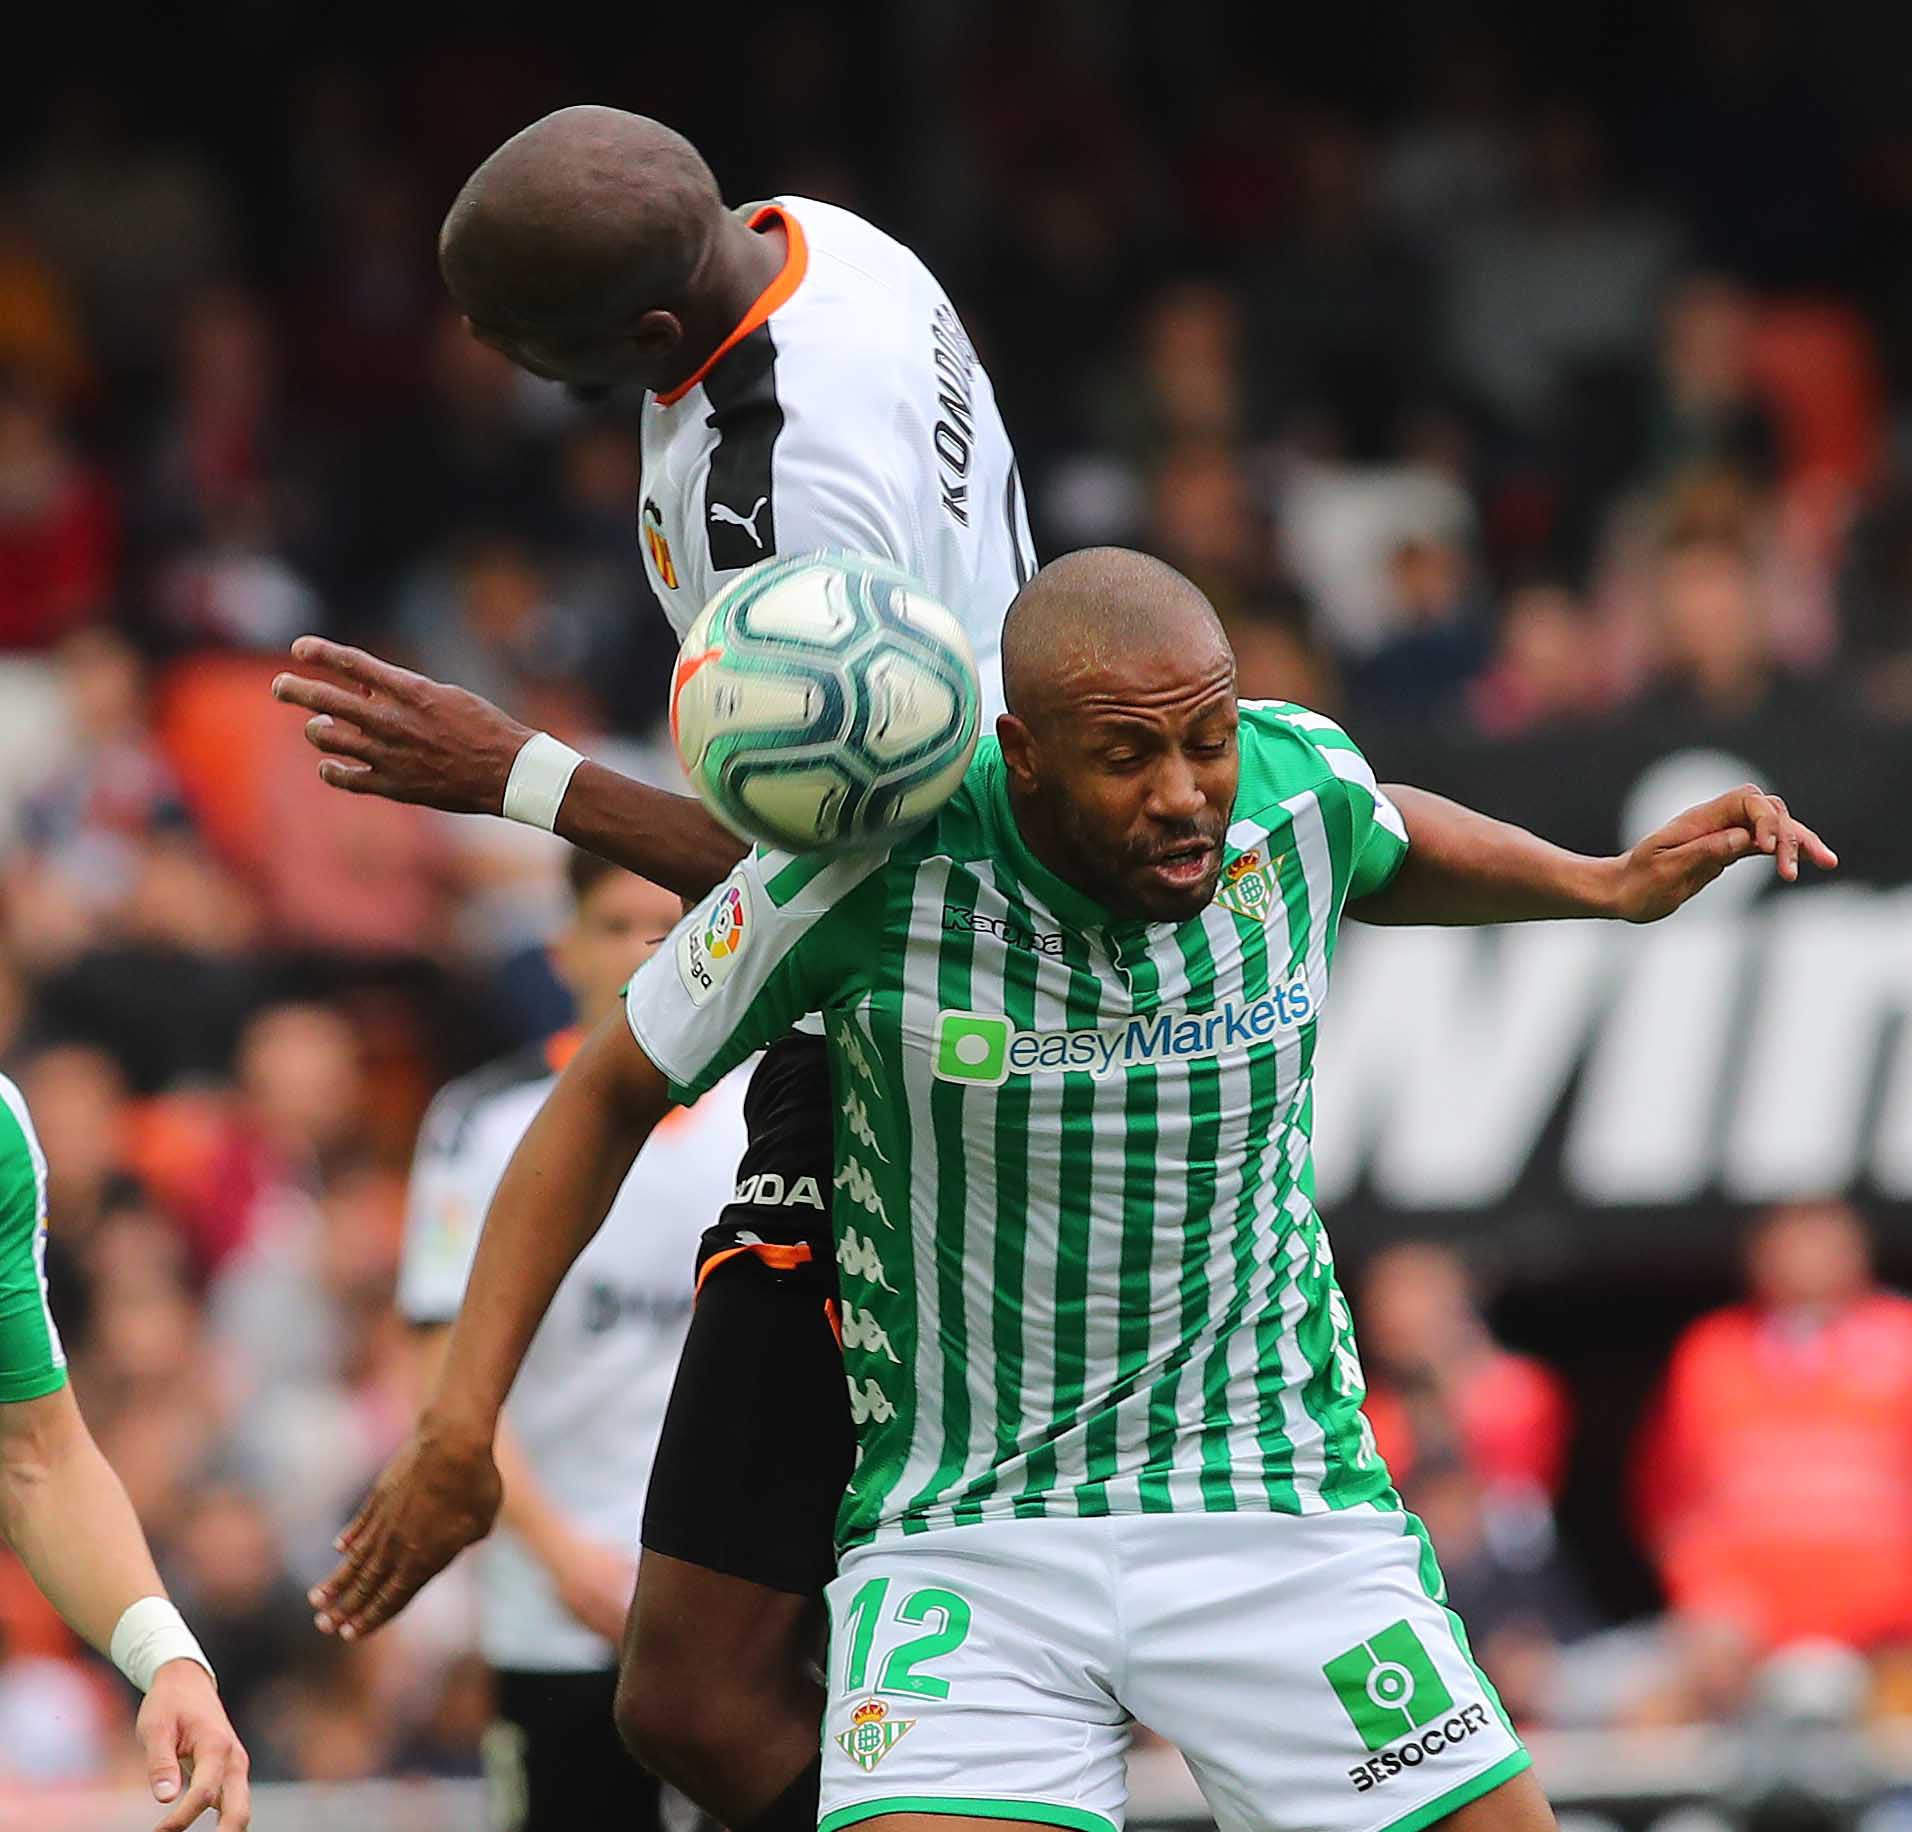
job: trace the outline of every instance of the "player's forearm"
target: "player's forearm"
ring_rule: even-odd
[[[420,1426],[425,1433],[490,1446],[506,1394],[565,1273],[600,1226],[642,1143],[670,1104],[667,1084],[638,1049],[621,1012],[614,1012],[585,1043],[559,1080],[514,1153],[490,1205],[466,1291]]]
[[[69,1389],[45,1397],[0,1408],[0,1530],[64,1620],[93,1647],[108,1652],[114,1629],[129,1606],[142,1598],[165,1594],[145,1538],[125,1489],[90,1435]]]
[[[697,800],[649,787],[587,759],[572,775],[557,817],[557,832],[573,844],[695,902],[721,881],[744,853],[746,844],[706,812]]]
[[[1621,860],[1577,854],[1554,845],[1521,828],[1487,817],[1424,790],[1386,785],[1407,826],[1410,845],[1405,862],[1385,890],[1347,905],[1348,917],[1375,924],[1467,925],[1552,919],[1617,916]]]

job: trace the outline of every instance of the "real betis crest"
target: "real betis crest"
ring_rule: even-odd
[[[1259,922],[1265,922],[1276,901],[1275,876],[1283,859],[1281,854],[1271,859],[1257,846],[1225,861],[1217,894],[1219,904],[1240,916]]]
[[[836,1740],[845,1753],[866,1772],[871,1772],[889,1751],[916,1724],[914,1719],[890,1719],[887,1705],[880,1700],[872,1698],[861,1703],[853,1710],[850,1729],[838,1735]]]

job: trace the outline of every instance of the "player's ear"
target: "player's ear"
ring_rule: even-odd
[[[1005,765],[1019,786],[1026,791],[1034,788],[1040,778],[1037,740],[1028,726],[1013,714],[1005,712],[998,717],[996,730]]]
[[[673,313],[659,308],[643,312],[625,333],[646,366],[668,357],[682,344],[684,335],[681,320]]]

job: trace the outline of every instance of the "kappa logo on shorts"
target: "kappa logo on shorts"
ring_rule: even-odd
[[[1323,1673],[1369,1750],[1379,1750],[1452,1708],[1453,1698],[1412,1626],[1404,1618],[1324,1664]]]
[[[716,895],[707,915],[694,915],[683,925],[675,952],[680,979],[693,1004],[700,1006],[713,996],[745,948],[752,928],[743,884],[734,879]]]
[[[837,1735],[835,1740],[841,1749],[867,1773],[872,1771],[903,1736],[916,1725],[917,1719],[891,1719],[886,1703],[872,1697],[857,1705],[852,1713],[850,1729]]]

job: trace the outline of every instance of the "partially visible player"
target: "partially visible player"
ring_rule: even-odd
[[[506,1409],[496,1452],[504,1481],[500,1531],[482,1550],[480,1646],[496,1677],[498,1720],[484,1742],[492,1832],[563,1832],[602,1824],[643,1832],[658,1825],[659,1783],[630,1759],[613,1726],[618,1644],[632,1593],[644,1492],[692,1308],[691,1260],[706,1220],[732,1194],[731,1171],[743,1142],[741,1078],[732,1077],[657,1131],[620,1189],[605,1227],[567,1276],[532,1346]],[[577,851],[567,861],[575,912],[553,951],[556,970],[575,998],[578,1027],[477,1071],[440,1091],[420,1132],[398,1293],[399,1310],[418,1332],[420,1391],[429,1391],[464,1289],[483,1217],[506,1163],[582,1035],[616,1009],[622,986],[676,924],[682,908],[674,894]]]
[[[1527,1755],[1448,1609],[1434,1551],[1393,1490],[1361,1411],[1363,1375],[1312,1187],[1312,1069],[1342,919],[1436,923],[1665,917],[1738,860],[1767,856],[1781,881],[1835,857],[1777,798],[1744,787],[1680,815],[1617,858],[1579,856],[1421,791],[1384,787],[1342,728],[1296,704],[1236,701],[1234,659],[1211,605],[1185,578],[1145,556],[1103,549],[1055,561],[1019,596],[1004,632],[1009,711],[938,819],[889,850],[816,863],[755,852],[631,982],[627,1019],[589,1037],[501,1179],[436,1394],[346,1537],[353,1595],[402,1600],[484,1517],[495,1412],[549,1293],[596,1225],[604,1191],[674,1101],[692,1098],[806,1010],[823,1010],[839,1084],[858,1097],[841,1124],[844,1353],[862,1452],[839,1518],[843,1566],[833,1583],[821,1829],[1117,1832],[1127,1804],[1123,1759],[1137,1718],[1176,1741],[1225,1832],[1552,1831]],[[737,940],[716,976],[683,970],[722,909]]]
[[[212,1808],[223,1832],[243,1832],[250,1823],[248,1760],[220,1701],[210,1664],[166,1594],[125,1490],[91,1437],[68,1384],[64,1352],[47,1303],[45,1271],[47,1165],[23,1097],[13,1082],[0,1075],[0,1532],[66,1622],[146,1694],[136,1725],[154,1798],[169,1808],[157,1832],[181,1832]]]
[[[662,124],[606,108],[569,108],[526,128],[479,166],[449,211],[439,242],[443,276],[477,336],[531,372],[586,390],[642,387],[642,484],[635,515],[649,584],[680,635],[719,585],[762,558],[842,547],[907,569],[964,622],[980,667],[988,717],[999,712],[1002,615],[1034,565],[1016,460],[989,382],[947,294],[910,249],[844,209],[788,195],[732,212],[697,149]],[[794,1034],[765,1050],[745,1107],[750,1136],[732,1201],[704,1242],[702,1291],[652,1481],[619,1703],[622,1729],[644,1761],[741,1832],[813,1832],[818,1793],[820,1692],[810,1671],[823,1587],[835,1568],[830,1526],[852,1462],[851,1424],[840,1356],[824,1318],[837,1290],[829,1217],[836,1101],[821,1034]],[[309,637],[293,653],[337,680],[280,676],[274,693],[307,709],[324,779],[344,790],[526,820],[692,898],[720,880],[743,850],[697,803],[631,782],[519,724],[476,696]]]

